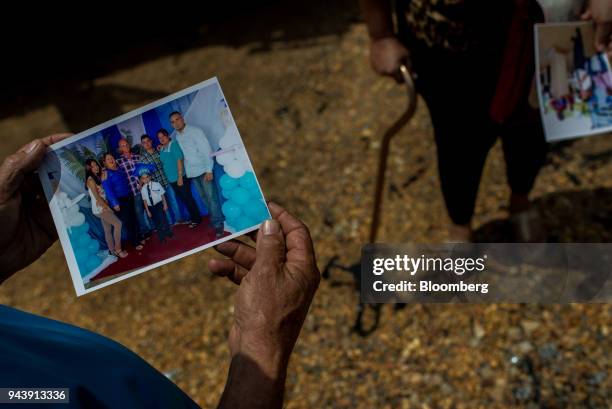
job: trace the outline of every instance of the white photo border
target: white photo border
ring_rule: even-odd
[[[535,75],[538,98],[539,108],[542,124],[544,130],[546,142],[550,143],[602,134],[610,133],[612,130],[612,126],[598,128],[576,134],[569,134],[556,137],[551,137],[546,127],[544,108],[544,102],[542,96],[542,87],[540,77],[540,52],[539,29],[554,26],[588,26],[589,22],[585,21],[586,22],[566,22],[544,23],[538,23],[534,24],[534,41],[535,45],[534,49],[535,55]],[[610,62],[607,57],[605,60],[609,70],[612,70]]]
[[[188,256],[259,229],[261,223],[211,242],[191,249],[155,263],[144,266],[86,289],[68,235],[68,226],[65,225],[62,214],[57,202],[57,198],[47,175],[46,158],[38,171],[45,195],[49,199],[49,206],[62,248],[65,255],[77,297],[92,292],[137,275]],[[47,155],[63,147],[90,136],[95,133],[144,113],[145,112],[211,85],[217,85],[226,104],[232,121],[236,124],[230,108],[217,77],[216,76],[165,97],[86,130],[54,144],[48,148]],[[257,185],[267,209],[267,202],[254,169],[253,172]],[[239,131],[240,138],[244,145],[244,141]],[[248,161],[252,163],[247,151]]]

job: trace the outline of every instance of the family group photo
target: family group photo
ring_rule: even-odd
[[[213,79],[199,85],[197,90],[187,89],[176,98],[171,97],[116,119],[68,140],[51,154],[43,167],[41,175],[62,241],[77,293],[124,278],[130,273],[136,274],[219,242],[258,225],[270,215],[241,138],[217,80]]]
[[[538,38],[539,81],[540,104],[542,109],[547,139],[551,141],[609,131],[612,127],[612,73],[606,54],[597,53],[593,46],[593,29],[591,25],[582,23],[574,24],[544,25],[536,26]]]

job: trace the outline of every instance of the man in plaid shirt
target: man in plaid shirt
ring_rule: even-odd
[[[151,174],[152,179],[160,183],[166,192],[166,196],[171,212],[166,212],[167,218],[170,225],[177,223],[183,223],[182,216],[176,197],[175,193],[164,171],[163,165],[161,161],[159,152],[154,148],[152,139],[149,135],[145,134],[141,136],[141,144],[142,148],[140,156],[141,158],[141,163],[150,164],[154,165],[157,168]]]
[[[135,168],[141,161],[141,155],[137,154],[131,152],[131,148],[129,142],[124,138],[118,142],[118,151],[120,155],[116,160],[118,165],[126,174],[134,197],[135,209],[138,221],[139,229],[141,238],[150,238],[152,227],[146,215],[142,198],[140,191],[140,184],[138,178],[134,173]]]

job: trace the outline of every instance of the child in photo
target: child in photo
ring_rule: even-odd
[[[141,193],[146,213],[153,221],[159,237],[160,242],[165,243],[167,238],[172,238],[173,234],[170,229],[166,216],[166,212],[168,211],[168,205],[165,196],[165,191],[162,185],[158,182],[152,180],[149,171],[145,169],[141,169],[139,175],[141,186]]]

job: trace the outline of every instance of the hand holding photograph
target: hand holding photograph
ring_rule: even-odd
[[[216,77],[189,88],[76,135],[52,146],[39,170],[40,177],[69,267],[75,289],[79,296],[228,240],[256,229],[270,214],[241,137]]]

